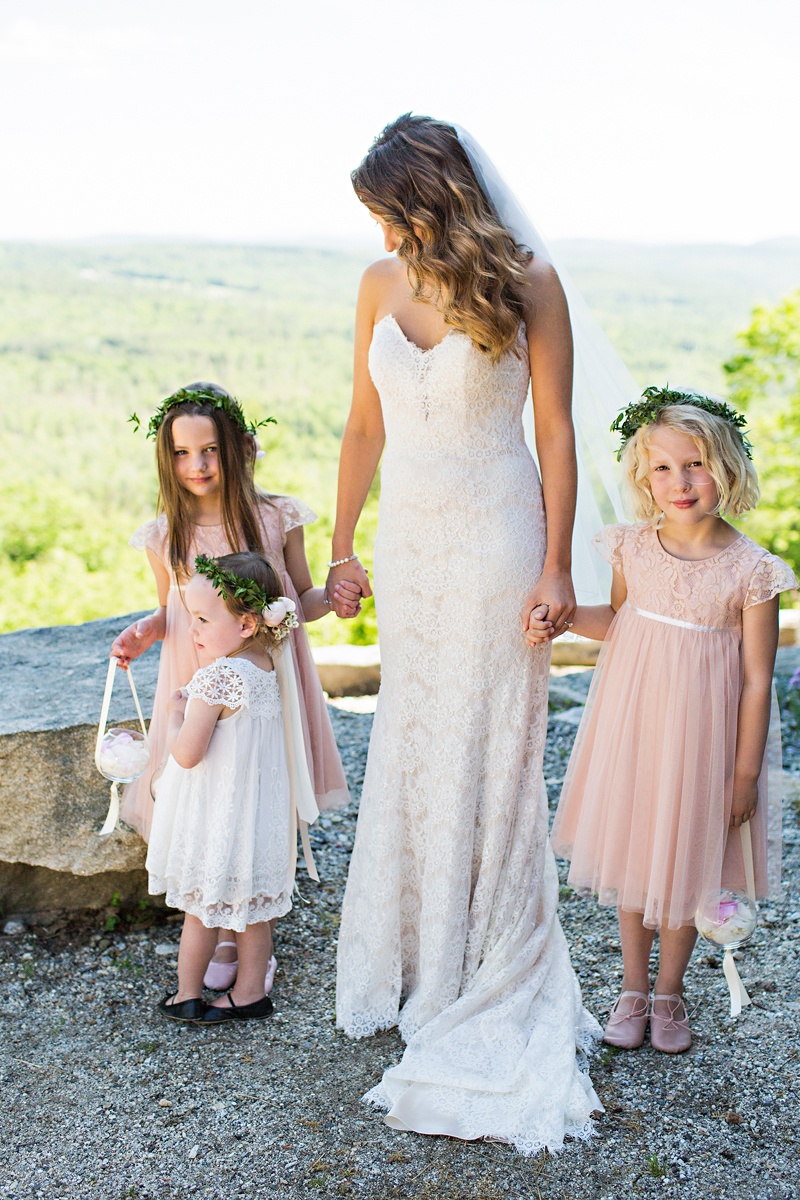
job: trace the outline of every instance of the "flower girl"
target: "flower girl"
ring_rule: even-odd
[[[281,582],[273,566],[259,554],[247,552],[212,559],[201,555],[184,593],[191,618],[190,630],[201,664],[186,688],[169,700],[168,741],[170,756],[156,787],[156,803],[147,860],[150,893],[166,893],[167,903],[186,912],[178,959],[178,991],[160,1001],[159,1010],[170,1019],[208,1024],[240,1019],[265,1019],[273,1009],[265,990],[265,976],[272,952],[271,921],[290,911],[296,858],[296,823],[315,819],[317,811],[305,758],[297,697],[288,632],[297,622],[294,602],[281,594]],[[239,967],[234,988],[207,1007],[202,998],[203,977],[214,951],[220,926],[238,932]]]
[[[624,967],[623,987],[605,1028],[605,1042],[628,1049],[641,1045],[649,1021],[651,1045],[670,1054],[688,1049],[692,1041],[683,994],[683,978],[695,940],[694,914],[705,893],[722,885],[742,889],[745,871],[740,825],[751,822],[757,893],[766,896],[779,872],[780,840],[773,841],[775,792],[766,767],[774,663],[778,634],[778,593],[798,585],[787,565],[729,525],[723,516],[736,516],[755,506],[760,492],[743,429],[745,418],[723,402],[695,394],[650,388],[613,423],[624,439],[621,454],[626,486],[640,524],[608,526],[593,541],[614,568],[610,605],[577,608],[573,624],[577,634],[605,641],[568,768],[551,836],[555,854],[572,860],[568,879],[574,888],[597,893],[600,904],[617,905]],[[659,961],[653,996],[649,998],[649,958],[655,930],[659,931]],[[534,644],[553,634],[547,619],[535,622],[528,639]]]
[[[331,611],[323,589],[313,587],[304,547],[303,526],[315,520],[315,514],[298,498],[262,493],[254,483],[258,423],[248,422],[237,400],[216,383],[195,382],[167,397],[148,421],[147,435],[156,441],[160,516],[136,530],[130,544],[146,551],[157,584],[159,606],[153,614],[124,629],[110,649],[123,669],[157,640],[162,639],[157,687],[149,733],[152,751],[149,771],[124,789],[120,816],[148,840],[153,811],[150,780],[165,758],[168,699],[190,679],[199,665],[182,593],[196,554],[216,556],[245,548],[265,554],[276,567],[283,584],[279,590],[296,602],[300,622],[315,620]],[[291,635],[306,754],[320,810],[341,807],[349,798],[344,772],[306,634],[301,623]],[[225,989],[236,979],[237,952],[232,930],[220,929],[218,949],[204,979],[210,988]],[[346,610],[352,616],[359,606],[356,597]],[[273,956],[268,970],[271,981],[277,965]]]

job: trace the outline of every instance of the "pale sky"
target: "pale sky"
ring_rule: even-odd
[[[269,241],[374,241],[374,230],[350,189],[349,174],[384,124],[408,109],[461,123],[481,141],[548,236],[663,242],[739,242],[800,235],[797,72],[800,55],[800,2],[789,0],[403,0],[395,5],[366,0],[2,0],[0,7],[0,239],[129,235]]]

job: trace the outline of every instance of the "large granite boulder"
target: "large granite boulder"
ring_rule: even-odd
[[[6,911],[50,907],[104,905],[114,891],[130,896],[146,894],[145,845],[135,832],[119,830],[104,838],[97,836],[108,806],[109,786],[94,766],[94,748],[111,641],[138,614],[79,625],[25,630],[0,636],[0,902]],[[151,711],[160,650],[156,646],[134,664],[137,688],[145,715]],[[111,721],[125,725],[138,725],[128,682],[120,675],[112,697]]]

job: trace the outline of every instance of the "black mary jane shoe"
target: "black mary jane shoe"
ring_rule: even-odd
[[[272,1014],[274,1005],[268,995],[250,1004],[236,1006],[229,991],[227,997],[230,1007],[226,1008],[208,1006],[202,1018],[202,1025],[210,1025],[239,1020],[264,1020]]]
[[[202,999],[194,998],[176,1003],[169,1003],[173,996],[167,993],[158,1004],[158,1011],[168,1019],[184,1023],[197,1023],[202,1021],[208,1007]]]

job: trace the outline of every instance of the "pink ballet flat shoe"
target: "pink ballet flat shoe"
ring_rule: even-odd
[[[265,978],[265,994],[269,995],[273,986],[274,981],[277,968],[277,963],[274,955],[270,958]]]
[[[692,1037],[688,1021],[688,1014],[682,997],[676,994],[654,994],[650,1017],[650,1038],[653,1048],[661,1052],[672,1054],[684,1052],[692,1046]],[[655,1004],[662,1001],[668,1011],[659,1013],[655,1011]]]
[[[602,1040],[607,1044],[624,1049],[634,1049],[642,1046],[648,1021],[649,1007],[647,995],[639,991],[627,990],[621,993],[611,1011]]]
[[[225,991],[232,987],[236,979],[238,968],[238,959],[231,962],[216,962],[212,960],[209,964],[203,979],[203,984],[211,990],[220,991]],[[224,941],[218,943],[218,948],[225,946],[231,946],[236,947],[236,941]]]

